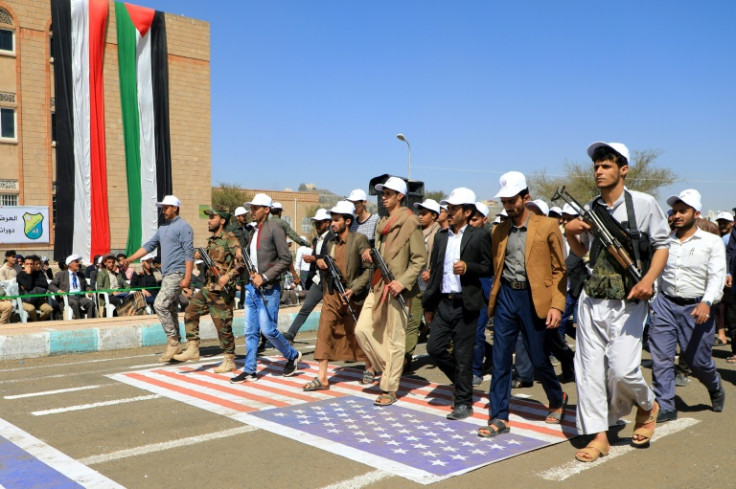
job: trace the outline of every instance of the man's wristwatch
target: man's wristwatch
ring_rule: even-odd
[[[712,306],[712,302],[710,301],[701,301],[710,307]]]

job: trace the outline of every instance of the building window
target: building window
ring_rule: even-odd
[[[17,206],[18,204],[18,195],[2,194],[0,194],[0,206]]]
[[[51,111],[51,138],[52,144],[56,144],[56,122],[55,111]]]
[[[0,28],[0,52],[14,53],[14,31],[9,29]]]
[[[292,222],[292,220],[290,216],[286,215],[282,215],[282,219],[289,224],[290,227],[293,227]]]
[[[16,118],[15,109],[5,108],[0,108],[0,139],[9,139],[16,140]]]
[[[313,227],[311,219],[307,217],[304,217],[301,221],[301,233],[306,235],[312,231]]]

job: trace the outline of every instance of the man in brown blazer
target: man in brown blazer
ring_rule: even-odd
[[[556,220],[532,214],[525,205],[530,198],[525,176],[519,172],[511,171],[500,177],[501,191],[495,196],[500,199],[510,219],[494,228],[492,236],[492,254],[495,279],[489,300],[489,316],[494,316],[493,372],[490,390],[490,418],[488,426],[479,429],[479,437],[492,437],[510,430],[509,415],[509,403],[511,387],[512,353],[520,330],[532,363],[548,398],[550,407],[546,422],[552,424],[561,424],[568,397],[563,392],[544,347],[545,329],[558,327],[565,307],[566,277],[561,233]]]
[[[355,206],[346,200],[338,202],[330,211],[332,238],[326,243],[324,256],[317,259],[316,264],[320,271],[323,294],[323,304],[320,317],[314,357],[319,363],[319,375],[303,387],[305,391],[325,390],[329,388],[327,369],[329,361],[365,361],[365,356],[355,337],[355,326],[356,320],[348,308],[349,304],[356,319],[368,292],[370,270],[362,261],[361,254],[371,247],[367,238],[364,234],[349,231],[354,218]],[[339,273],[346,294],[341,298],[334,278],[328,270],[326,255],[331,257]]]

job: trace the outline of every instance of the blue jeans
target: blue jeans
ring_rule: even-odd
[[[493,277],[484,277],[480,279],[485,301],[485,307],[480,313],[476,327],[474,348],[473,349],[473,364],[472,362],[473,375],[480,377],[482,374],[485,352],[486,352],[486,342],[485,331],[489,321],[488,312],[488,300],[493,281]]]
[[[263,289],[268,304],[263,303],[263,296],[250,283],[246,285],[245,307],[246,327],[245,326],[246,355],[244,371],[250,373],[255,373],[257,368],[257,350],[260,339],[259,331],[277,348],[286,359],[291,360],[295,359],[299,353],[293,348],[277,329],[279,303],[281,290],[279,285],[275,285],[272,289]]]
[[[560,326],[558,329],[563,337],[566,335],[574,339],[575,339],[575,328],[571,327],[573,323],[577,323],[577,314],[578,298],[573,298],[568,291],[566,298],[566,303],[565,310],[562,315]]]

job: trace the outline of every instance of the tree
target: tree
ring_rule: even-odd
[[[424,198],[427,199],[432,199],[436,201],[437,202],[439,202],[444,199],[445,195],[444,191],[438,190],[440,191],[431,191],[425,192]]]
[[[225,209],[232,213],[236,207],[241,206],[252,196],[249,193],[233,184],[224,183],[220,183],[218,187],[213,187],[212,192],[212,205],[214,209]]]
[[[588,162],[584,163],[567,161],[563,163],[564,173],[560,175],[550,175],[545,171],[540,172],[530,175],[528,181],[532,199],[540,198],[551,203],[551,198],[557,189],[564,185],[568,192],[582,204],[587,203],[599,194],[593,176],[592,163]],[[676,180],[677,176],[671,169],[658,167],[655,160],[662,154],[662,150],[645,150],[643,151],[634,151],[632,160],[626,179],[626,185],[628,189],[645,192],[657,197],[660,189],[671,184]],[[556,204],[562,206],[563,201],[557,201]]]

